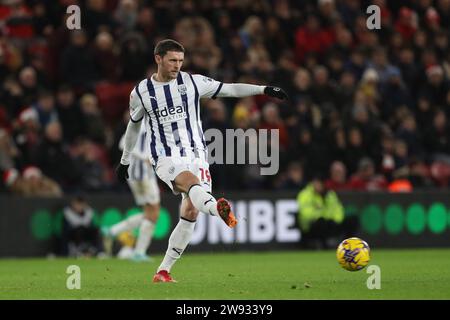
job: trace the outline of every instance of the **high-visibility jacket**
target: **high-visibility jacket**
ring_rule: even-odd
[[[327,220],[332,220],[340,224],[344,219],[344,208],[337,195],[334,191],[329,191],[323,196],[316,192],[312,184],[310,183],[303,189],[299,193],[297,197],[297,201],[299,209],[299,220],[301,231],[308,231],[312,223],[320,218],[323,218]]]

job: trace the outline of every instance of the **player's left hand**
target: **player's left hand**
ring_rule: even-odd
[[[284,90],[278,87],[267,86],[264,90],[264,94],[273,97],[283,100],[287,100],[288,98],[288,96]]]
[[[128,169],[129,165],[126,165],[119,163],[119,165],[117,166],[115,171],[119,181],[122,182],[126,182],[126,181],[129,177],[128,173]]]

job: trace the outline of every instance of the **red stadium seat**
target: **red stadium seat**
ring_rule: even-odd
[[[128,108],[129,100],[129,95],[135,84],[130,82],[116,83],[101,82],[96,85],[95,92],[98,99],[99,106],[105,118],[108,122],[113,122],[121,117],[124,111]]]

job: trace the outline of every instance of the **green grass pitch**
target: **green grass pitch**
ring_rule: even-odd
[[[356,272],[350,272],[343,269],[337,264],[334,251],[306,251],[243,253],[221,253],[199,254],[186,252],[181,260],[173,267],[172,274],[179,283],[152,283],[151,279],[159,263],[162,256],[154,256],[154,261],[149,263],[138,263],[113,259],[103,260],[89,259],[0,259],[0,299],[450,299],[450,249],[418,249],[414,250],[372,250],[372,258],[369,265],[378,265],[381,269],[381,289],[369,290],[366,285],[369,274],[364,270]],[[81,268],[81,290],[66,289],[67,267],[73,263]]]

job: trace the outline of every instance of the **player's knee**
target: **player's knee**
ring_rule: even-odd
[[[193,208],[186,208],[181,214],[182,217],[191,221],[195,221],[197,219],[199,212],[196,208],[192,207]]]
[[[199,179],[193,174],[190,172],[186,171],[181,173],[176,177],[175,181],[175,185],[180,191],[184,192],[188,192],[188,191],[193,185],[198,184],[200,183]]]

